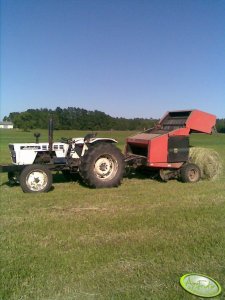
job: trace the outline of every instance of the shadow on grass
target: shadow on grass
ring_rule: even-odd
[[[153,170],[149,168],[140,167],[140,168],[133,169],[133,168],[126,169],[126,174],[125,172],[124,178],[129,179],[136,179],[145,180],[152,179],[163,182],[162,181],[159,175],[159,171],[157,170]]]
[[[85,184],[82,179],[79,173],[67,174],[63,174],[59,172],[60,173],[57,173],[53,174],[53,183],[57,183],[55,184],[61,183],[65,183],[72,182],[77,183],[82,186],[87,188],[91,188],[86,185]]]
[[[13,181],[15,182],[8,181],[4,181],[6,182],[1,182],[0,185],[0,187],[7,186],[12,188],[13,187],[18,187],[20,185],[19,182]]]
[[[136,169],[127,169],[124,175],[124,178],[132,180],[133,179],[147,180],[151,179],[163,182],[161,179],[157,170],[152,170],[145,168],[138,168]],[[62,183],[75,182],[79,184],[81,186],[86,188],[90,188],[84,182],[79,173],[68,174],[64,174],[60,172],[55,172],[57,173],[53,173],[53,184],[58,184]],[[13,181],[6,181],[0,183],[0,187],[7,186],[11,188],[12,188],[20,186],[19,182],[17,181],[11,182]],[[53,185],[49,191],[50,192],[54,190],[54,186]]]
[[[160,178],[158,170],[151,170],[147,168],[138,168],[136,169],[127,169],[123,177],[127,179],[138,179],[143,180],[154,179],[162,182],[161,178]],[[82,178],[79,174],[80,173],[68,174],[56,173],[54,174],[53,175],[53,182],[56,183],[76,182],[80,184],[82,186],[87,187],[84,182]]]
[[[5,181],[7,182],[2,182],[0,185],[0,187],[4,187],[5,186],[10,187],[10,189],[12,189],[20,186],[19,182],[13,182]],[[53,185],[48,192],[50,192],[54,190],[55,188]],[[22,192],[22,189],[21,190]]]

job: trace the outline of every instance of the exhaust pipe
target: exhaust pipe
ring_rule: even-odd
[[[39,141],[40,133],[36,132],[38,133],[34,133],[34,137],[36,138],[36,142],[38,145]]]
[[[53,120],[51,117],[49,120],[48,132],[48,136],[49,150],[50,156],[52,156],[52,152],[53,148],[52,150],[53,142]]]

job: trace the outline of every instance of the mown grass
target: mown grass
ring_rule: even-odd
[[[219,281],[224,290],[225,282],[225,171],[220,177],[215,181],[201,181],[195,184],[184,184],[175,180],[165,183],[145,177],[141,178],[135,176],[127,177],[119,188],[94,190],[88,188],[77,182],[66,182],[61,174],[54,174],[54,189],[46,194],[24,194],[18,186],[8,187],[6,174],[1,174],[1,288],[0,299],[44,299],[48,300],[61,299],[163,299],[200,299],[183,291],[179,284],[179,279],[184,273],[193,272],[205,273]],[[208,136],[204,135],[194,135],[191,139],[192,145],[214,148],[218,152],[225,163],[225,135]],[[1,131],[1,163],[9,162],[7,146],[8,142],[30,142],[34,140],[32,133]],[[118,138],[120,148],[124,148],[124,140],[131,132],[104,132],[98,135]],[[55,139],[65,136],[83,136],[84,132],[55,132]],[[43,132],[42,140],[47,140],[47,131]],[[224,292],[216,299],[225,299]]]

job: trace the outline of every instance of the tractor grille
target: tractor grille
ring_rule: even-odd
[[[14,145],[9,145],[9,149],[11,154],[11,158],[13,163],[16,163],[16,153],[14,149]]]

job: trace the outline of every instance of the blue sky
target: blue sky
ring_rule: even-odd
[[[225,0],[18,0],[1,0],[1,118],[13,111],[24,111],[29,108],[81,107],[90,110],[99,110],[111,115],[121,117],[159,117],[167,110],[189,109],[196,108],[215,114],[220,118],[225,117]]]

